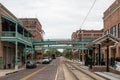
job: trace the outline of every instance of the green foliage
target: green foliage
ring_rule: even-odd
[[[73,59],[73,55],[72,52],[66,49],[66,50],[63,51],[63,54],[66,58]]]
[[[63,54],[61,52],[56,49],[49,49],[49,51],[48,49],[44,55],[43,53],[43,57],[48,56],[50,57],[53,53],[54,54],[57,56]]]

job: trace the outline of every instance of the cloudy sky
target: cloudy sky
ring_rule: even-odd
[[[94,1],[95,0],[0,0],[0,2],[16,16],[16,17],[21,18],[38,18],[40,22],[42,25],[43,29],[45,32],[44,38],[47,39],[70,39],[71,37],[72,32],[73,32],[81,28],[84,29],[89,29],[89,30],[93,29],[93,30],[97,29],[102,29],[103,27],[103,20],[102,22],[103,12],[116,0],[96,0],[94,7],[90,13],[82,27],[81,26],[82,23],[89,10],[92,5]]]

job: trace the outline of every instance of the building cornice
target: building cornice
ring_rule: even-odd
[[[106,19],[113,14],[116,10],[120,8],[120,3],[118,3],[113,9],[109,11],[109,14],[104,16],[103,19],[104,21]]]

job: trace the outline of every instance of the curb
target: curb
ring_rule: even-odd
[[[112,80],[108,78],[103,76],[96,73],[93,73],[101,77],[106,79],[107,80]]]
[[[19,71],[13,71],[15,72],[6,73],[5,75],[14,74],[12,73],[17,73]]]

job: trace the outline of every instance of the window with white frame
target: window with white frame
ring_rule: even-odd
[[[115,25],[112,29],[112,35],[115,36],[116,36],[116,27]]]

